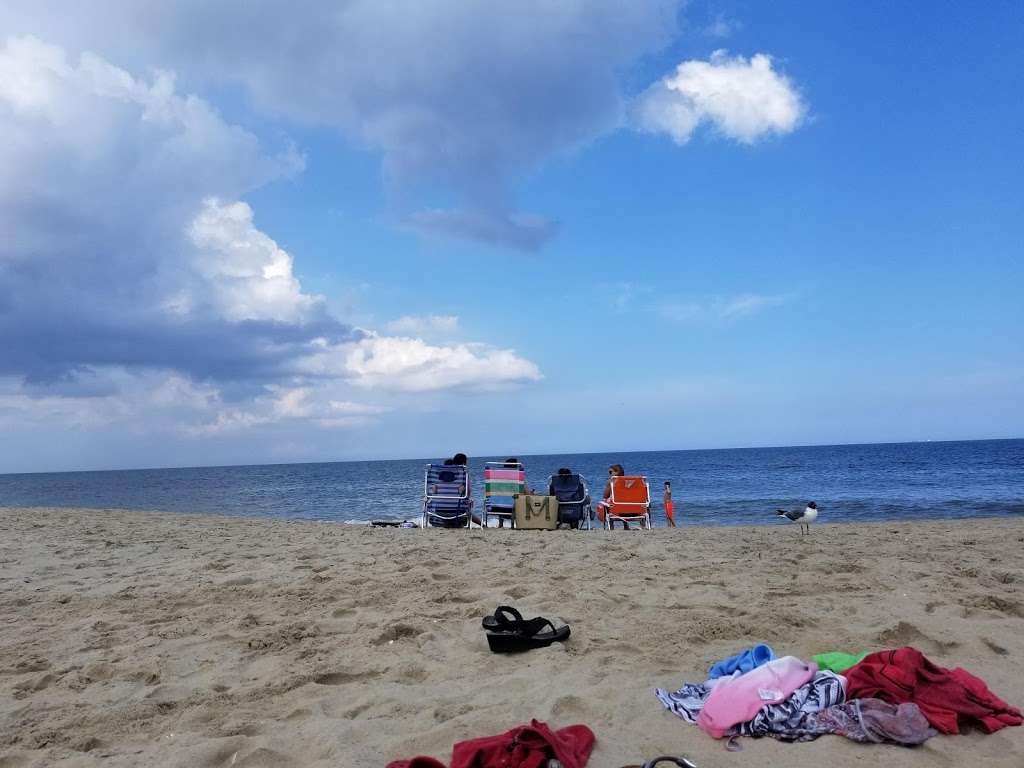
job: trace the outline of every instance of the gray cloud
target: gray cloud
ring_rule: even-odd
[[[120,365],[178,369],[200,378],[251,378],[279,374],[303,346],[319,336],[336,342],[356,335],[329,316],[319,298],[303,294],[292,276],[290,258],[253,226],[248,206],[219,203],[215,195],[237,196],[271,178],[301,169],[301,158],[287,147],[278,155],[265,153],[254,135],[226,123],[203,100],[177,94],[170,76],[140,80],[92,55],[73,61],[58,48],[32,38],[18,38],[0,45],[0,230],[5,233],[0,250],[0,375],[22,375],[30,382],[66,381],[90,366]]]
[[[143,80],[91,53],[71,58],[60,47],[24,36],[0,44],[0,216],[7,235],[0,250],[0,394],[7,390],[11,407],[67,413],[55,400],[104,401],[110,413],[137,413],[136,406],[113,395],[119,385],[135,391],[130,402],[145,403],[141,382],[160,372],[202,383],[208,393],[199,399],[204,419],[215,406],[233,409],[224,418],[233,429],[271,424],[271,415],[231,404],[249,400],[270,408],[267,391],[286,383],[297,392],[315,384],[317,391],[301,397],[321,403],[317,424],[338,427],[368,416],[370,405],[348,403],[343,414],[329,403],[346,403],[344,389],[413,391],[451,387],[484,388],[540,379],[538,367],[509,350],[495,350],[482,345],[431,345],[418,338],[390,338],[346,326],[328,313],[325,299],[304,292],[293,272],[292,257],[255,226],[251,208],[236,197],[274,178],[298,172],[304,163],[292,147],[268,154],[254,135],[226,122],[203,99],[178,93],[173,76],[159,73]]]
[[[446,210],[420,210],[408,218],[408,223],[426,234],[434,234],[447,237],[468,238],[494,245],[506,245],[528,251],[536,251],[557,234],[559,227],[557,223],[540,216],[529,214],[519,214],[500,211]]]
[[[174,3],[133,0],[100,0],[85,13],[70,14],[65,3],[11,0],[0,13],[0,27],[23,33],[50,34],[65,44],[95,47],[136,65],[173,67],[195,81],[215,79],[227,84],[242,84],[260,109],[299,121],[333,127],[354,140],[382,153],[385,176],[398,219],[428,231],[534,250],[558,230],[541,215],[519,212],[513,200],[516,183],[551,157],[574,149],[621,124],[625,101],[621,88],[622,74],[641,57],[662,47],[674,33],[679,0],[562,2],[479,3],[449,0],[409,3],[396,0],[303,1],[183,0]],[[451,208],[437,209],[439,194]]]

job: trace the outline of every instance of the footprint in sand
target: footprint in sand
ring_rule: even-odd
[[[98,738],[94,736],[84,736],[74,740],[70,745],[72,749],[78,752],[89,752],[104,746],[104,743]]]
[[[25,694],[44,690],[52,684],[56,678],[53,674],[48,673],[41,676],[32,678],[18,683],[14,686],[14,690],[19,693]]]
[[[433,718],[436,723],[443,723],[465,714],[473,710],[472,705],[462,704],[452,704],[436,707],[433,712]]]
[[[230,720],[222,725],[219,730],[221,736],[227,737],[236,736],[243,736],[252,737],[260,734],[263,730],[261,724],[245,721],[240,721]]]
[[[986,595],[967,599],[960,602],[964,607],[965,617],[969,617],[978,610],[989,611],[1000,613],[1003,617],[1024,618],[1024,607],[1018,602],[991,595]]]
[[[248,648],[255,650],[280,651],[309,639],[319,637],[321,633],[319,626],[313,623],[297,622],[281,627],[275,628],[261,637],[247,641]]]
[[[343,685],[379,676],[383,672],[379,671],[349,672],[337,671],[317,675],[312,681],[318,685],[335,686]]]
[[[422,683],[428,678],[429,674],[426,669],[414,663],[404,663],[397,668],[389,677],[399,684],[406,684],[408,685]]]
[[[382,634],[372,641],[372,645],[382,645],[394,641],[408,640],[416,637],[422,634],[424,630],[418,628],[407,624],[399,623],[387,628]]]
[[[558,698],[554,703],[551,710],[553,720],[568,722],[581,722],[590,718],[591,711],[585,700],[580,697],[573,695],[566,695]]]
[[[15,663],[11,671],[17,673],[21,673],[45,671],[51,667],[49,660],[42,656],[33,654],[19,658]]]
[[[472,594],[464,594],[449,592],[446,592],[431,599],[432,603],[444,605],[445,604],[468,604],[475,603],[480,600],[480,596]]]
[[[884,647],[916,646],[936,655],[944,655],[949,651],[959,646],[958,641],[944,642],[928,636],[914,625],[904,621],[899,621],[895,626],[881,632],[876,637],[876,641]]]
[[[1005,648],[991,640],[986,638],[981,638],[982,643],[994,653],[997,655],[1002,656],[1008,655],[1009,651]]]
[[[368,710],[373,706],[373,702],[366,702],[355,706],[345,711],[342,715],[345,719],[355,719]]]

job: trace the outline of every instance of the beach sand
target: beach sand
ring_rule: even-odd
[[[818,651],[915,646],[943,666],[961,666],[978,675],[1011,704],[1024,705],[1024,523],[1007,520],[816,526],[808,539],[787,523],[757,528],[683,528],[635,533],[375,530],[342,524],[98,510],[0,509],[0,766],[370,767],[422,753],[448,760],[454,741],[502,732],[533,717],[553,725],[588,724],[598,736],[590,767],[615,768],[661,754],[686,754],[700,766],[1024,766],[1024,728],[934,738],[918,749],[858,744],[831,735],[803,745],[746,739],[735,753],[664,710],[652,690],[702,680],[709,663],[758,641],[806,659]],[[491,655],[478,622],[501,602],[571,623],[570,642],[515,657]]]

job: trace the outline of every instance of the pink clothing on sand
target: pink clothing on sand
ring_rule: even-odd
[[[814,662],[808,663],[790,655],[767,663],[747,673],[723,679],[713,688],[697,719],[697,725],[714,738],[721,738],[735,725],[752,720],[763,706],[782,703],[791,696],[795,690],[812,679],[818,668]]]

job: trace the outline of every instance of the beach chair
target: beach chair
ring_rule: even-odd
[[[472,520],[473,500],[470,496],[470,478],[466,466],[457,465],[427,464],[425,474],[421,527],[469,528]]]
[[[520,462],[486,462],[484,472],[484,505],[483,526],[488,527],[490,517],[510,520],[510,527],[514,519],[514,509],[515,495],[526,492],[525,470]]]
[[[615,520],[636,525],[644,529],[651,529],[650,506],[650,495],[649,486],[645,476],[615,476],[609,478],[611,485],[611,491],[605,514],[605,527],[611,529]]]
[[[559,525],[567,525],[574,529],[592,529],[592,507],[590,495],[584,478],[577,473],[551,475],[549,479],[548,486],[548,495],[557,497],[559,503],[558,510]]]

